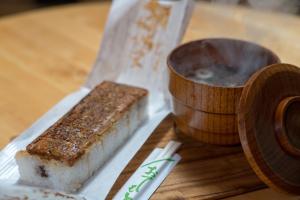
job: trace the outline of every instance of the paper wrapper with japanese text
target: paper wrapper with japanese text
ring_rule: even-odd
[[[66,113],[83,98],[87,95],[92,88],[104,80],[109,80],[141,87],[148,89],[150,93],[149,102],[149,119],[138,128],[133,135],[103,167],[75,194],[80,199],[82,197],[86,199],[104,199],[115,181],[124,168],[147,139],[155,128],[169,112],[167,100],[168,99],[167,90],[166,59],[168,54],[180,41],[186,28],[188,22],[192,11],[192,0],[163,1],[149,0],[115,0],[112,5],[97,59],[93,68],[85,84],[77,91],[72,93],[63,99],[33,124],[30,128],[26,130],[18,137],[6,146],[0,153],[0,199],[8,198],[10,194],[20,195],[15,197],[24,198],[24,192],[15,192],[23,189],[29,197],[40,199],[42,190],[18,184],[19,175],[17,166],[14,157],[16,152],[24,148],[34,139],[42,133]],[[49,199],[51,195],[42,197],[45,199]]]

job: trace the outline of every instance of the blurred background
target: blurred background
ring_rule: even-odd
[[[104,1],[110,1],[108,0],[0,0],[0,16],[3,16],[17,13],[35,9],[47,7],[51,6],[67,4],[74,3],[83,3],[95,1],[101,2]],[[205,1],[214,3],[237,4],[250,7],[257,9],[263,9],[296,14],[300,14],[300,0],[203,0],[201,1]]]
[[[2,16],[17,13],[35,9],[47,7],[51,6],[67,4],[74,3],[80,3],[96,1],[106,1],[104,0],[0,0],[0,16]]]

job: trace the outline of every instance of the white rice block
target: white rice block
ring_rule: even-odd
[[[137,128],[147,117],[147,97],[144,97],[129,108],[118,121],[115,122],[114,126],[104,133],[100,140],[91,145],[84,155],[79,158],[73,166],[69,166],[62,162],[55,160],[50,160],[42,159],[38,156],[29,154],[27,151],[21,151],[16,154],[16,160],[19,167],[20,177],[21,182],[29,185],[53,189],[66,192],[74,192],[80,188],[108,159],[114,155],[118,148],[124,144],[128,138],[132,135]]]

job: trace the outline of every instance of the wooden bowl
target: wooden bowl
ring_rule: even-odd
[[[240,143],[237,125],[237,108],[245,82],[259,69],[280,62],[279,58],[275,54],[269,50],[256,44],[244,41],[224,38],[217,38],[213,39],[206,39],[190,42],[182,45],[173,50],[168,57],[167,63],[169,70],[169,90],[173,99],[173,112],[175,121],[178,128],[184,133],[200,141],[213,144],[226,145],[231,145]]]

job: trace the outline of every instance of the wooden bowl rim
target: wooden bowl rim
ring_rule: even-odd
[[[209,40],[222,41],[220,40],[232,42],[233,41],[242,43],[249,44],[256,46],[270,53],[278,62],[279,63],[274,63],[263,67],[258,69],[258,71],[263,68],[267,67],[271,65],[280,63],[281,61],[279,57],[271,50],[257,43],[240,39],[231,38],[223,37],[212,37],[210,38],[206,38],[195,40],[190,41],[182,44],[178,46],[171,51],[167,57],[167,65],[170,72],[181,78],[183,80],[187,82],[189,82],[196,85],[204,85],[212,88],[225,89],[243,89],[246,84],[248,80],[242,85],[240,86],[229,87],[227,86],[220,86],[214,85],[207,83],[200,83],[187,78],[183,75],[177,72],[171,64],[170,62],[171,58],[172,55],[181,48],[192,44],[202,42],[206,40]]]

